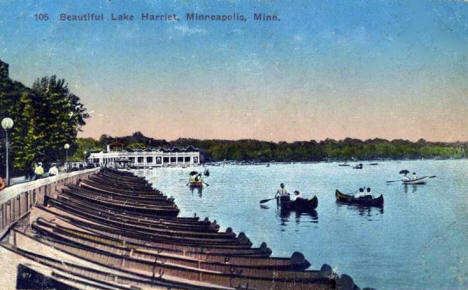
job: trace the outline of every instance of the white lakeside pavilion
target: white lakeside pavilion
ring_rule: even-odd
[[[162,167],[176,167],[195,166],[200,164],[200,153],[198,149],[191,146],[184,148],[179,148],[175,147],[170,149],[157,148],[138,150],[123,150],[123,144],[118,143],[115,143],[107,145],[107,151],[89,153],[88,162],[97,166],[118,167],[143,168]],[[120,150],[112,150],[113,146],[115,148],[120,145]]]

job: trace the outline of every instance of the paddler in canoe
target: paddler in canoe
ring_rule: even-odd
[[[279,205],[290,201],[290,194],[286,189],[284,183],[281,183],[280,186],[275,195],[275,197],[277,200],[277,204]]]
[[[210,185],[203,181],[202,174],[195,171],[191,171],[193,172],[190,172],[189,182],[186,184],[191,186],[189,187],[203,187],[203,185],[205,185],[209,186]]]
[[[202,175],[195,171],[191,171],[193,172],[190,172],[189,181],[187,185],[190,185],[190,187],[201,187],[203,186],[203,182],[201,176]]]

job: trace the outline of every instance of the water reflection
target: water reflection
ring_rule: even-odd
[[[194,192],[197,193],[200,198],[202,197],[202,193],[203,189],[202,187],[190,186],[189,187],[190,190],[193,196]]]
[[[316,210],[300,211],[295,211],[285,208],[281,207],[277,207],[276,214],[280,219],[281,223],[281,225],[286,225],[289,221],[292,214],[294,213],[294,216],[296,224],[300,224],[301,220],[301,217],[309,217],[308,221],[312,220],[312,223],[318,223],[318,214]]]
[[[404,184],[404,190],[405,194],[407,194],[409,190],[410,186],[412,190],[412,193],[415,193],[417,191],[418,185],[414,184],[410,185],[406,184]]]
[[[341,203],[337,201],[336,203],[338,208],[346,207],[348,211],[349,210],[356,212],[361,216],[365,216],[369,217],[378,215],[384,213],[384,208],[382,207],[374,207],[351,204],[351,205]]]

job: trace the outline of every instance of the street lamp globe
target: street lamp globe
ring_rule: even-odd
[[[5,118],[1,121],[1,125],[3,129],[7,130],[12,128],[14,124],[13,120],[11,118],[7,117]]]
[[[67,142],[64,146],[64,149],[68,150],[70,147],[70,146]]]
[[[12,128],[14,124],[13,120],[11,118],[7,117],[3,119],[2,118],[1,125],[2,127],[5,131],[5,164],[6,168],[5,173],[6,181],[7,185],[10,185],[9,170],[9,149],[8,134],[8,130]]]

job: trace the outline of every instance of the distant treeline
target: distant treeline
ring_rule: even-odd
[[[256,140],[214,140],[180,139],[169,141],[146,137],[140,132],[136,132],[132,136],[118,137],[113,137],[103,134],[99,140],[87,139],[79,139],[77,144],[86,143],[97,149],[104,148],[106,144],[116,141],[124,143],[129,148],[164,147],[178,146],[183,147],[190,145],[200,148],[206,161],[236,160],[241,161],[290,161],[365,160],[390,159],[451,158],[468,158],[468,143],[453,143],[429,142],[422,139],[416,142],[405,140],[395,140],[375,139],[363,140],[348,138],[340,140],[327,139],[319,142],[315,141],[281,142],[276,143]]]

